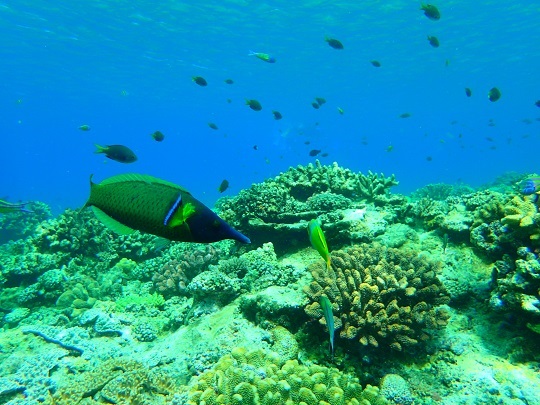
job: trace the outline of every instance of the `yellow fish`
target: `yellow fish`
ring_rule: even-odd
[[[320,226],[320,222],[316,219],[312,219],[308,225],[308,234],[310,241],[312,245],[326,262],[328,268],[330,268],[331,263],[331,259],[326,240],[323,232]]]

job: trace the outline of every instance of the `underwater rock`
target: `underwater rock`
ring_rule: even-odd
[[[315,280],[304,289],[310,302],[305,308],[306,314],[312,318],[318,319],[321,324],[326,323],[318,300],[322,294],[326,295],[333,305],[335,315],[339,318],[335,325],[336,330],[340,330],[341,338],[349,340],[351,345],[366,348],[384,350],[388,348],[399,351],[418,346],[421,342],[430,338],[424,330],[445,327],[449,314],[437,306],[449,303],[449,297],[437,276],[440,271],[440,264],[429,261],[415,251],[403,251],[375,244],[371,245],[361,244],[348,249],[332,252],[332,268],[328,269],[319,262],[312,264],[309,268]]]

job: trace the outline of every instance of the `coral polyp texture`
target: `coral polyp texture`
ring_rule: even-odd
[[[445,327],[448,317],[447,312],[438,306],[449,303],[449,297],[437,276],[441,264],[427,260],[417,252],[384,247],[378,244],[369,245],[361,244],[348,249],[332,252],[332,266],[328,270],[323,262],[318,261],[309,267],[315,281],[304,289],[311,302],[304,308],[307,315],[318,320],[322,324],[326,324],[319,302],[321,295],[326,295],[332,303],[334,316],[337,320],[335,327],[339,332],[341,338],[358,343],[362,347],[374,349],[379,348],[383,349],[390,348],[397,351],[407,350],[417,346],[428,338],[427,330]]]
[[[368,386],[363,390],[357,378],[336,369],[315,365],[308,366],[299,364],[297,360],[283,361],[275,352],[249,351],[239,348],[221,358],[213,369],[205,372],[197,377],[188,395],[187,405],[217,404],[238,405],[279,405],[294,404],[317,405],[321,404],[344,405],[360,404],[365,405],[382,405],[388,403],[380,394],[377,387]]]

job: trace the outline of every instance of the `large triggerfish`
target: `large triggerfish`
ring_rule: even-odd
[[[177,185],[148,175],[132,174],[114,176],[103,181],[99,184],[93,183],[90,176],[91,193],[88,200],[83,208],[91,206],[97,218],[113,231],[122,234],[129,234],[137,230],[155,235],[171,241],[177,241],[203,243],[209,243],[227,239],[232,239],[244,243],[250,243],[250,239],[233,228],[206,206],[191,195],[188,191]]]

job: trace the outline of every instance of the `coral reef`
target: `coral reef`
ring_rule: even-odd
[[[258,350],[249,352],[239,348],[220,359],[214,368],[197,377],[188,395],[187,405],[216,404],[268,405],[273,404],[304,404],[309,405],[328,404],[343,405],[362,404],[382,405],[387,402],[379,393],[377,388],[369,386],[363,390],[357,378],[334,369],[316,365],[307,366],[299,364],[297,360],[284,361],[275,353]]]
[[[90,404],[166,404],[172,397],[176,387],[172,379],[159,369],[149,369],[139,362],[132,359],[118,358],[106,361],[98,366],[95,370],[67,379],[64,384],[60,385],[52,397],[54,405],[68,405],[80,403]]]
[[[528,327],[535,332],[540,322],[540,256],[526,247],[522,247],[517,250],[518,258],[514,261],[509,255],[505,255],[502,260],[496,262],[493,270],[492,279],[493,289],[491,293],[490,307],[499,312],[510,312],[514,314],[524,323],[528,323]]]
[[[265,243],[263,246],[239,256],[220,261],[218,265],[210,265],[209,270],[201,273],[192,279],[186,290],[198,301],[215,300],[224,306],[241,293],[257,291],[272,285],[279,286],[284,286],[296,280],[299,276],[298,270],[291,266],[285,266],[279,263],[272,243]]]
[[[425,330],[445,326],[448,317],[445,311],[437,306],[449,303],[449,297],[437,276],[440,268],[439,264],[429,261],[414,251],[402,251],[377,245],[362,244],[344,250],[332,252],[332,269],[327,269],[319,261],[309,267],[314,280],[305,290],[310,302],[305,308],[306,313],[312,318],[318,319],[321,324],[325,324],[322,310],[319,303],[320,296],[325,294],[333,304],[334,315],[339,318],[335,326],[340,331],[340,336],[350,341],[360,343],[360,347],[375,349],[379,347],[400,351],[413,348],[430,337]]]
[[[51,211],[49,206],[42,202],[34,201],[27,206],[33,212],[13,212],[0,215],[0,245],[12,240],[22,239],[32,235],[35,231],[39,223],[46,220],[51,217]]]
[[[389,199],[389,189],[398,184],[393,175],[388,177],[370,172],[366,175],[341,168],[336,164],[324,166],[318,161],[315,163],[290,169],[274,178],[241,191],[237,197],[218,201],[217,206],[221,216],[238,229],[250,236],[253,243],[259,245],[270,240],[279,251],[295,246],[305,246],[305,226],[302,221],[306,221],[325,213],[337,212],[354,207],[352,199],[375,202],[380,205]]]

